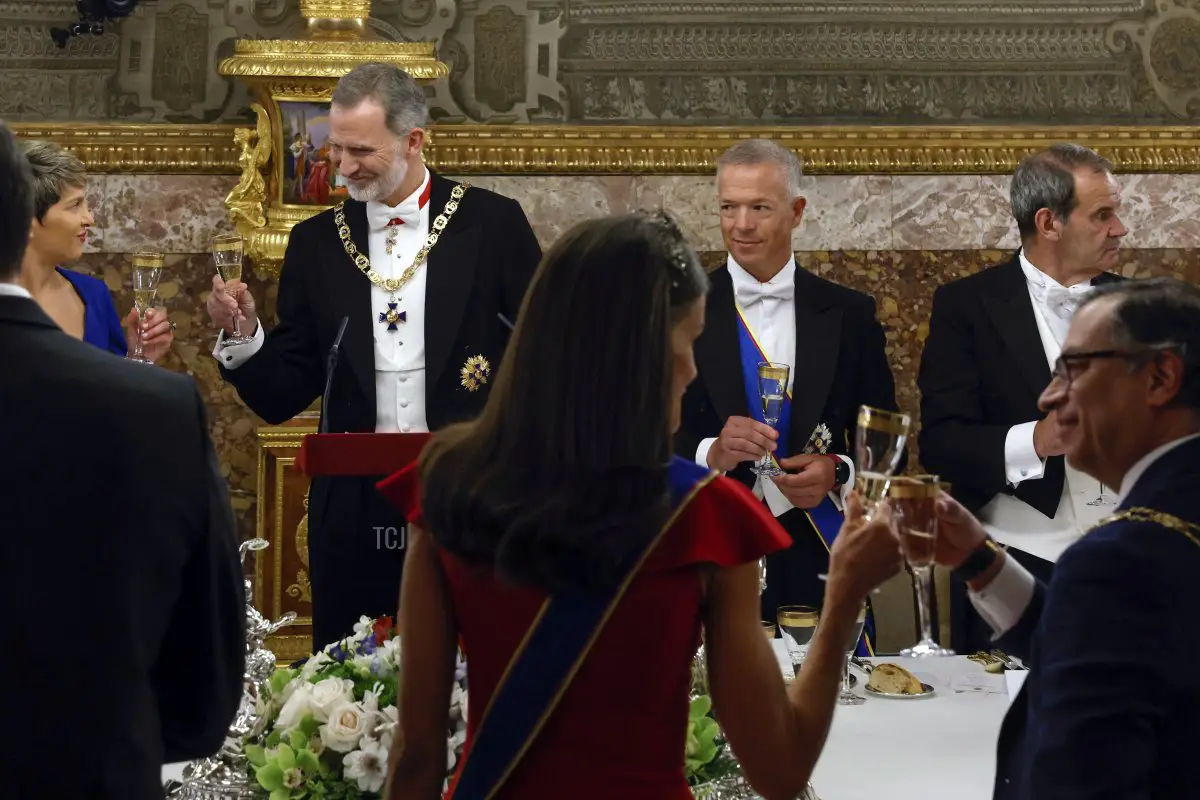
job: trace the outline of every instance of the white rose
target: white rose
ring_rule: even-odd
[[[353,702],[353,680],[342,678],[327,678],[312,685],[311,705],[314,717],[319,722],[327,722],[334,708],[343,702]]]
[[[301,670],[300,676],[306,680],[311,679],[325,665],[333,662],[333,660],[326,652],[320,652],[307,660]]]
[[[373,715],[365,711],[355,703],[343,702],[333,709],[328,720],[320,729],[321,738],[328,749],[338,752],[348,753],[356,749],[364,734],[373,723]]]
[[[286,731],[297,727],[304,716],[312,712],[312,693],[313,685],[306,682],[298,682],[298,686],[290,692],[288,698],[284,703],[275,722],[276,730]]]

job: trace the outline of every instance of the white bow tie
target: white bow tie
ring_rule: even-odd
[[[421,208],[418,197],[414,196],[395,207],[390,207],[381,203],[373,202],[367,204],[367,212],[369,224],[372,231],[380,231],[392,224],[401,224],[414,226],[419,224],[421,217]]]
[[[1069,320],[1092,287],[1088,284],[1078,284],[1069,288],[1056,285],[1042,288],[1043,301],[1050,311],[1062,319]]]
[[[769,298],[785,301],[791,301],[794,296],[794,283],[787,281],[782,281],[778,283],[761,283],[754,285],[740,285],[735,294],[736,299],[739,305],[745,308],[762,299]]]

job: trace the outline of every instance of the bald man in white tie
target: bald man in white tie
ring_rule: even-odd
[[[894,382],[885,351],[885,337],[872,298],[809,273],[795,264],[791,235],[801,221],[806,201],[800,192],[801,164],[793,152],[769,140],[753,139],[734,144],[718,161],[717,190],[722,235],[729,254],[725,265],[711,272],[705,329],[694,348],[698,376],[685,393],[675,452],[741,481],[760,497],[793,537],[793,546],[769,557],[762,606],[763,620],[775,620],[778,605],[820,605],[825,588],[819,577],[828,567],[828,546],[836,533],[842,493],[853,486],[852,442],[860,404],[896,410]],[[790,409],[773,426],[765,423],[755,378],[759,360],[789,365]],[[770,451],[785,474],[770,477],[754,474],[751,464]]]
[[[1121,193],[1109,162],[1091,150],[1075,144],[1057,144],[1020,162],[1011,185],[1011,206],[1021,238],[1021,248],[1009,262],[949,283],[937,289],[918,381],[922,397],[920,458],[924,468],[951,483],[955,497],[979,516],[991,536],[1040,579],[1048,583],[1058,556],[1095,522],[1114,511],[1116,492],[1065,464],[1054,411],[1044,416],[1037,408],[1038,396],[1047,386],[1075,309],[1091,287],[1121,278],[1113,273],[1121,240],[1128,231],[1120,219]],[[951,611],[954,646],[959,651],[990,648],[991,629],[968,602],[962,581],[971,578],[969,564],[955,576]]]

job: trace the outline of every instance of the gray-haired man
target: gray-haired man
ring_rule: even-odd
[[[1091,287],[1119,279],[1107,271],[1114,268],[1121,239],[1128,231],[1119,218],[1122,199],[1109,162],[1091,150],[1074,144],[1059,144],[1023,159],[1014,175],[1011,188],[1012,211],[1021,237],[1021,248],[1010,261],[940,287],[935,294],[929,332],[918,378],[922,397],[921,460],[925,468],[952,483],[954,496],[978,515],[991,535],[1039,578],[1048,582],[1056,558],[1091,524],[1111,512],[1116,500],[1113,487],[1105,487],[1065,463],[1055,410],[1044,415],[1038,408],[1038,398],[1048,384],[1074,311]],[[979,649],[990,645],[990,629],[968,605],[960,583],[956,583],[952,611],[955,649]]]
[[[768,557],[766,589],[761,600],[763,620],[774,620],[779,605],[820,605],[825,589],[818,576],[828,569],[828,549],[840,526],[840,495],[853,484],[853,463],[849,453],[860,404],[895,410],[894,380],[885,354],[885,339],[872,298],[809,273],[796,265],[791,238],[802,217],[805,201],[800,192],[801,164],[793,152],[770,140],[752,139],[733,145],[718,159],[717,196],[722,234],[728,253],[727,264],[712,272],[704,332],[694,345],[698,376],[683,397],[681,426],[676,438],[676,452],[741,481],[761,497],[795,541],[791,548]],[[756,380],[758,361],[780,362],[790,366],[787,410],[774,425],[765,425]],[[785,473],[772,477],[755,475],[751,464],[770,452]],[[865,640],[860,652],[870,651]]]
[[[422,158],[428,115],[424,93],[413,78],[391,65],[364,64],[343,77],[333,92],[327,145],[331,163],[346,181],[350,199],[297,225],[291,233],[280,278],[277,326],[265,332],[249,292],[239,283],[236,305],[217,276],[207,309],[221,333],[213,353],[225,377],[254,412],[270,423],[281,423],[307,408],[324,391],[326,358],[344,319],[348,319],[327,407],[321,411],[329,432],[428,432],[476,416],[483,408],[510,335],[503,318],[514,321],[542,252],[519,203],[491,192],[450,181],[425,168]],[[349,634],[360,615],[395,614],[403,561],[402,536],[379,537],[379,531],[402,531],[406,523],[374,490],[380,476],[313,479],[309,508],[314,640],[318,647]],[[227,344],[235,313],[241,313],[243,334],[254,334],[249,344]]]

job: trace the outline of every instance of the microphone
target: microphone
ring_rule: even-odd
[[[338,359],[340,344],[349,320],[348,315],[342,318],[336,337],[327,357],[326,380],[322,400],[322,411],[319,432],[323,434],[328,432],[330,410],[329,403],[333,379]]]
[[[511,331],[515,330],[514,329],[514,324],[502,313],[497,312],[497,316],[502,323]]]

